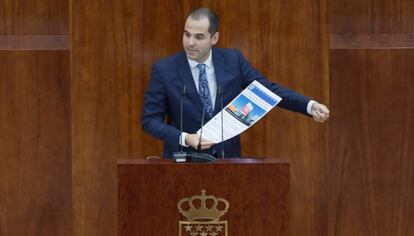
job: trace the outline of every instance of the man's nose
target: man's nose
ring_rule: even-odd
[[[193,37],[190,37],[188,43],[190,46],[195,45],[195,41],[194,41]]]

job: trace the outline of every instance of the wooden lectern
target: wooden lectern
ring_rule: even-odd
[[[145,160],[137,159],[119,160],[117,164],[118,176],[118,236],[131,236],[135,235],[156,236],[194,235],[198,236],[225,235],[224,228],[228,231],[227,235],[236,236],[275,236],[288,234],[288,208],[289,162],[275,159],[259,159],[239,158],[237,159],[221,159],[214,163],[201,164],[189,163],[174,163],[170,160]],[[191,223],[186,216],[196,218],[205,213],[214,214],[220,211],[223,215],[215,222],[209,222]],[[187,215],[181,214],[177,206],[180,201],[183,202],[182,207]],[[224,214],[225,200],[230,206]],[[206,209],[201,210],[204,203]],[[202,196],[207,196],[205,202]],[[223,227],[219,226],[220,221]]]

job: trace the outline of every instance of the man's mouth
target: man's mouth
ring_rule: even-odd
[[[187,48],[187,51],[191,53],[196,53],[197,51],[198,50],[190,49]]]

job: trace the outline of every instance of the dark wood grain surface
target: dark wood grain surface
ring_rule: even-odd
[[[330,2],[330,20],[331,24],[330,28],[330,32],[335,34],[382,33],[414,33],[414,2],[410,0],[396,0],[392,1],[384,0],[337,0]]]
[[[0,51],[0,184],[0,235],[10,236],[33,235],[55,235],[66,236],[72,234],[71,152],[70,131],[70,110],[69,51]]]
[[[412,154],[414,150],[414,68],[412,63],[414,59],[414,50],[393,50],[333,50],[330,55],[331,63],[331,103],[334,116],[330,123],[330,137],[331,141],[329,167],[330,192],[329,205],[329,235],[391,235],[400,236],[414,234],[414,202],[413,198],[414,178],[414,160]]]
[[[70,45],[69,44],[69,35],[0,35],[0,50],[69,50]]]
[[[330,123],[329,188],[329,219],[328,229],[329,235],[414,235],[413,193],[414,179],[414,163],[412,156],[414,140],[413,116],[414,104],[414,70],[412,64],[414,57],[413,45],[414,21],[414,2],[409,0],[388,1],[384,0],[345,1],[341,0],[330,3],[330,49],[330,95],[333,118]]]
[[[25,1],[3,0],[0,5],[0,163],[0,235],[14,236],[29,235],[72,235],[72,206],[71,129],[69,39],[69,0],[47,0]]]
[[[38,0],[34,1],[30,0],[23,0],[19,1],[11,0],[2,0],[0,3],[0,35],[65,35],[69,34],[69,1],[65,0]]]
[[[147,235],[178,235],[178,222],[186,219],[180,215],[176,204],[183,198],[201,194],[201,190],[206,190],[206,194],[226,199],[230,204],[229,211],[219,220],[228,220],[229,235],[288,235],[288,206],[289,166],[288,162],[268,161],[264,160],[260,161],[240,162],[236,158],[235,160],[212,164],[172,164],[174,163],[144,161],[140,162],[118,164],[118,236]],[[219,205],[219,210],[224,207]]]
[[[361,33],[357,34],[330,34],[330,49],[405,49],[414,48],[414,33],[377,33],[373,34],[369,33]]]
[[[113,1],[102,2],[90,1],[71,1],[72,16],[71,21],[71,89],[72,125],[73,209],[74,235],[116,235],[116,159],[122,156],[129,149],[121,144],[129,134],[123,133],[119,127],[126,121],[120,119],[125,112],[121,102],[123,80],[118,77],[118,73],[123,73],[116,68],[116,61],[121,60],[125,54],[124,50],[117,51],[115,46],[116,36],[114,27],[115,17],[114,13],[116,9]],[[123,62],[130,64],[128,60]]]

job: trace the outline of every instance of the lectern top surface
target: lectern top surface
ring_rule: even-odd
[[[217,159],[217,162],[213,163],[176,163],[171,159],[159,159],[153,158],[155,159],[119,159],[117,162],[118,165],[131,164],[163,164],[184,165],[188,164],[195,165],[208,165],[215,164],[213,165],[222,164],[265,164],[263,163],[269,164],[274,163],[285,164],[289,164],[289,161],[285,159],[267,158],[233,158]]]

